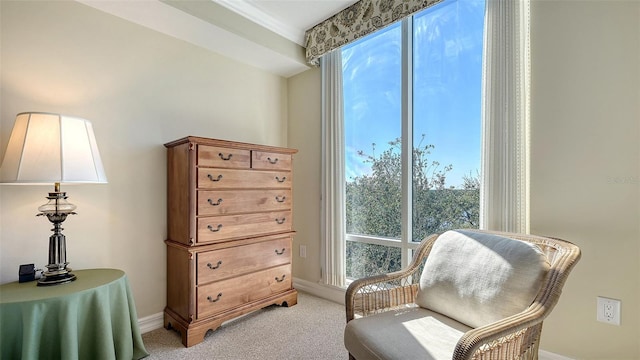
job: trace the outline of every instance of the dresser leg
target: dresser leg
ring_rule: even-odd
[[[222,325],[222,319],[213,321],[209,320],[200,324],[193,324],[195,323],[187,324],[181,319],[174,316],[169,312],[165,311],[164,316],[164,327],[168,330],[173,330],[180,334],[182,344],[187,348],[202,342],[205,336],[209,330],[215,331],[217,329]]]
[[[186,347],[190,347],[194,345],[198,344],[204,341],[204,338],[209,330],[214,331],[218,329],[222,325],[222,321],[209,321],[201,325],[191,326],[187,331],[186,338],[187,339],[183,338],[183,343]]]
[[[278,305],[287,307],[291,307],[296,305],[297,303],[297,292],[294,288],[291,292],[282,298],[280,303],[278,303]]]
[[[187,327],[183,326],[181,322],[169,314],[165,310],[164,317],[164,328],[168,330],[173,330],[177,332],[181,337],[181,341],[186,347],[187,339]]]

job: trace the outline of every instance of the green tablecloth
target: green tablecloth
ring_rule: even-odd
[[[20,283],[16,282],[0,285],[0,359],[30,359],[139,359],[148,356],[141,337],[134,301],[126,275],[122,271],[113,269],[73,270],[78,279],[68,284],[36,287],[36,282]]]

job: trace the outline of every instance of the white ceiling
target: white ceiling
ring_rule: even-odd
[[[111,0],[76,0],[76,1],[127,20],[199,46],[241,62],[287,77],[291,76],[308,69],[302,54],[305,31],[358,0],[196,0],[190,1],[194,6],[189,9],[175,7],[170,0],[123,1]],[[248,36],[240,31],[235,31],[213,20],[216,11],[220,13],[220,5],[287,40],[301,49],[294,54],[285,54],[277,49]],[[195,11],[208,11],[208,17]],[[181,5],[190,3],[182,0]]]

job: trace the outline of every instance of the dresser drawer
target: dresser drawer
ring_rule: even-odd
[[[200,319],[204,317],[217,314],[229,309],[237,307],[291,289],[292,284],[291,279],[291,268],[290,264],[280,266],[237,277],[228,279],[202,286],[197,287],[197,313],[196,317]]]
[[[232,277],[276,266],[290,263],[291,259],[291,237],[285,237],[283,238],[246,245],[199,253],[196,255],[197,267],[197,284],[199,285]]]
[[[249,169],[250,167],[251,157],[250,150],[245,150],[202,145],[198,145],[197,162],[197,166],[204,166],[228,168],[240,168]]]
[[[292,231],[292,226],[291,211],[282,211],[278,212],[272,212],[237,215],[230,215],[198,218],[197,223],[197,235],[196,244],[211,243],[218,242],[245,237],[254,237],[260,235],[274,234],[278,233]]]
[[[291,190],[285,189],[280,190],[231,190],[209,191],[198,191],[198,216],[234,214],[264,211],[274,211],[291,209]]]
[[[198,168],[198,180],[197,187],[201,189],[215,189],[236,188],[240,189],[247,188],[292,188],[292,173],[288,171],[265,171],[243,170],[230,169],[208,168]]]
[[[290,154],[276,153],[260,151],[252,151],[252,169],[261,169],[270,170],[272,169],[289,170],[292,168],[292,157]]]

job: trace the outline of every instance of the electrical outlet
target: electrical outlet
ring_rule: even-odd
[[[598,321],[614,325],[620,325],[621,300],[618,300],[597,296],[597,319]]]
[[[299,256],[302,258],[306,258],[306,253],[307,255],[306,249],[306,245],[300,245],[299,248]]]

